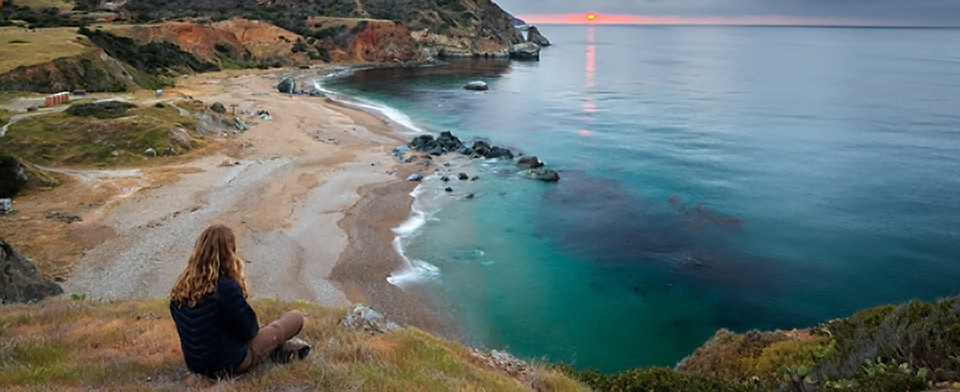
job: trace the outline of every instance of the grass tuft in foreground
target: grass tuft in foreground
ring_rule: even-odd
[[[55,389],[60,390],[110,389],[114,390],[181,389],[254,390],[407,391],[522,391],[527,390],[586,391],[585,387],[555,370],[539,366],[528,376],[517,378],[477,363],[470,350],[457,343],[436,338],[421,331],[409,328],[378,336],[341,329],[337,324],[346,311],[304,302],[283,302],[270,299],[255,299],[252,303],[263,324],[292,309],[301,309],[309,316],[300,337],[314,345],[314,352],[305,360],[288,365],[264,364],[244,375],[226,380],[211,380],[190,373],[185,367],[175,326],[169,314],[167,300],[137,301],[89,301],[75,294],[74,299],[52,299],[33,305],[11,305],[0,307],[0,384],[9,390]]]

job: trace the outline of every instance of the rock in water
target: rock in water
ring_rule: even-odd
[[[520,60],[539,60],[541,46],[531,42],[526,42],[514,45],[510,49],[510,58]]]
[[[215,102],[215,103],[211,105],[210,109],[215,112],[221,114],[225,113],[226,111],[226,107],[220,102]]]
[[[514,155],[511,150],[497,146],[493,146],[490,150],[486,155],[486,158],[502,158],[513,159]]]
[[[464,181],[469,179],[469,176],[465,173],[461,173],[463,172],[459,173],[458,178],[459,180]]]
[[[542,47],[550,46],[551,44],[548,39],[539,32],[538,28],[534,26],[530,26],[528,32],[527,42],[534,43]]]
[[[547,182],[557,182],[560,178],[558,172],[548,168],[544,167],[539,167],[537,168],[529,169],[521,172],[522,175],[535,179]]]
[[[278,91],[282,93],[293,94],[295,91],[295,86],[296,82],[295,77],[289,76],[282,79],[277,86]]]
[[[38,301],[48,296],[61,294],[63,290],[59,285],[42,276],[31,261],[16,251],[2,239],[0,239],[0,301],[6,303]]]
[[[489,87],[485,82],[481,81],[474,81],[465,85],[463,88],[467,90],[480,91],[485,91],[489,89]]]
[[[544,166],[544,163],[539,160],[537,156],[530,156],[521,158],[517,162],[517,166],[526,169],[531,169],[538,168]]]
[[[482,140],[477,140],[479,141],[475,141],[472,147],[473,153],[479,156],[485,156],[489,153],[491,149],[490,145],[486,142]]]

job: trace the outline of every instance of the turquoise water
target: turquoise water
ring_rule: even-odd
[[[510,162],[480,162],[467,168],[482,178],[474,183],[451,182],[454,193],[437,192],[442,183],[431,177],[418,190],[417,210],[426,223],[404,234],[400,246],[410,259],[436,269],[414,282],[452,300],[451,315],[462,322],[469,343],[606,371],[653,365],[673,366],[721,327],[737,330],[804,327],[849,314],[864,307],[913,299],[934,300],[960,291],[960,29],[751,28],[747,27],[550,26],[541,29],[558,45],[545,50],[539,63],[470,60],[443,67],[363,71],[326,81],[323,87],[398,110],[417,128],[431,132],[450,130],[462,138],[482,137],[539,157],[562,173],[559,184],[546,184],[519,178]],[[492,88],[487,92],[469,92],[459,88],[470,80],[485,80]]]

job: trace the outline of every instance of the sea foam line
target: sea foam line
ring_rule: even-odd
[[[427,212],[422,208],[421,197],[425,192],[425,184],[420,184],[410,194],[414,199],[411,208],[412,212],[411,217],[392,230],[396,235],[392,242],[394,249],[403,261],[403,265],[386,279],[389,283],[402,288],[407,285],[426,281],[438,277],[440,273],[439,268],[422,260],[409,258],[405,253],[404,248],[405,242],[418,234],[422,228],[436,211]]]
[[[387,118],[391,121],[400,125],[405,128],[410,130],[415,134],[420,134],[429,133],[428,131],[416,125],[411,118],[404,113],[394,108],[384,104],[362,98],[342,95],[334,91],[324,88],[321,80],[315,80],[314,85],[315,89],[322,92],[335,101],[348,105],[357,107],[378,113]],[[343,71],[336,73],[342,75],[348,75],[354,71]]]
[[[413,238],[417,236],[428,220],[435,220],[432,216],[440,209],[436,202],[431,204],[436,208],[432,211],[427,210],[422,199],[428,192],[427,183],[423,182],[414,189],[410,194],[415,200],[411,205],[411,216],[392,230],[396,235],[392,243],[394,250],[401,258],[403,263],[400,268],[394,271],[386,279],[389,283],[401,288],[408,285],[419,283],[433,279],[440,275],[440,268],[425,261],[408,257],[405,252],[405,244]],[[412,131],[416,134],[430,133],[413,123],[412,119],[404,113],[388,105],[358,97],[341,95],[324,87],[322,81],[350,75],[359,69],[347,69],[329,75],[322,79],[314,81],[314,87],[335,101],[348,105],[377,112],[403,127]]]

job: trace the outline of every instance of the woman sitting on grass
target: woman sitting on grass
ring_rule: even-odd
[[[190,370],[203,375],[216,378],[242,373],[269,356],[280,362],[287,362],[296,357],[301,359],[309,353],[310,347],[301,340],[287,341],[300,332],[304,322],[304,315],[296,310],[286,313],[280,319],[260,328],[255,313],[246,301],[248,295],[242,260],[237,256],[235,235],[231,229],[222,225],[215,225],[205,229],[197,240],[186,267],[172,287],[170,309],[177,328],[185,361]]]

